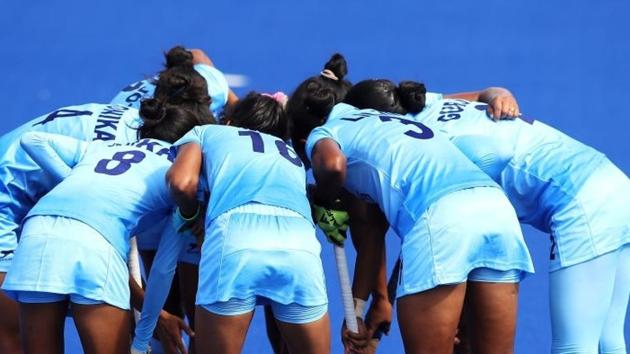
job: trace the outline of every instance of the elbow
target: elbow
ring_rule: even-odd
[[[191,199],[194,199],[197,191],[199,176],[195,175],[183,173],[180,173],[172,168],[166,173],[166,180],[172,195],[185,196]]]
[[[346,174],[346,157],[340,154],[340,155],[328,159],[322,163],[321,167],[321,171],[325,178],[327,180],[337,185],[341,186],[345,182]]]

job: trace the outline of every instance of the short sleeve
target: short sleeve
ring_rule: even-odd
[[[191,143],[195,143],[201,146],[202,145],[203,127],[199,126],[197,126],[191,130],[173,144],[174,146],[179,147],[186,144]]]
[[[314,129],[310,134],[307,139],[305,149],[306,151],[306,155],[309,160],[312,160],[312,153],[313,149],[317,143],[319,141],[326,138],[329,138],[335,141],[339,144],[339,142],[335,135],[325,126],[321,126]]]
[[[222,111],[228,99],[229,88],[227,80],[224,74],[214,67],[204,64],[198,64],[193,67],[207,82],[209,96],[213,99],[210,108],[213,114],[216,116]]]
[[[443,94],[439,93],[430,92],[426,92],[425,97],[425,107],[428,107],[432,105],[436,102],[443,100]]]

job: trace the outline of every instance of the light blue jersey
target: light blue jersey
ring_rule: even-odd
[[[45,132],[63,135],[86,141],[95,140],[117,142],[124,143],[137,140],[137,129],[141,123],[137,110],[122,106],[98,104],[87,104],[83,105],[65,107],[30,121],[0,138],[0,250],[3,254],[0,271],[6,271],[4,264],[8,267],[10,256],[16,245],[16,235],[23,218],[36,201],[53,186],[47,173],[39,168],[20,146],[19,141],[22,134],[31,131]]]
[[[253,202],[290,209],[297,212],[310,221],[311,213],[309,203],[306,197],[305,174],[302,162],[290,146],[279,138],[255,131],[237,127],[213,125],[196,127],[174,144],[179,146],[189,143],[195,143],[201,146],[204,160],[202,175],[210,192],[210,197],[206,219],[206,225],[210,224],[216,217],[229,210],[249,202]]]
[[[416,115],[413,119],[447,135],[469,158],[500,183],[517,212],[520,221],[552,234],[554,244],[551,251],[552,269],[578,263],[615,249],[630,240],[630,217],[629,204],[630,181],[601,153],[590,147],[539,121],[528,121],[524,119],[494,121],[487,116],[487,104],[460,100],[447,99],[435,103]]]
[[[58,179],[64,179],[47,194],[30,210],[27,217],[39,215],[52,215],[76,219],[90,226],[101,234],[115,249],[125,261],[129,250],[129,238],[136,232],[156,224],[171,213],[173,205],[164,178],[174,158],[174,151],[169,143],[153,139],[143,139],[134,143],[109,145],[101,143],[88,143],[62,136],[39,133],[27,133],[22,138],[22,146],[37,163]]]
[[[538,121],[529,122],[523,119],[494,121],[487,116],[487,104],[462,100],[446,99],[429,107],[417,115],[415,119],[447,135],[457,146],[459,141],[469,139],[465,144],[461,144],[462,150],[473,161],[482,162],[487,155],[493,152],[495,157],[490,165],[480,163],[480,167],[497,177],[517,211],[521,222],[528,223],[545,232],[550,232],[549,223],[555,207],[570,195],[564,191],[577,191],[605,158],[603,154]]]
[[[198,64],[193,67],[206,81],[208,89],[208,93],[212,100],[210,109],[215,117],[219,117],[222,112],[224,107],[227,102],[229,89],[227,81],[223,73],[214,67],[204,64]],[[139,109],[141,100],[153,97],[156,88],[155,84],[158,79],[158,75],[154,77],[136,82],[126,87],[119,93],[115,96],[111,102],[113,104],[118,104]]]
[[[344,187],[358,197],[378,204],[392,227],[401,236],[406,234],[430,205],[446,194],[468,188],[485,186],[498,187],[491,179],[472,163],[439,132],[435,132],[420,123],[414,122],[400,115],[369,110],[359,110],[352,106],[341,103],[334,107],[325,124],[314,129],[309,136],[306,144],[307,156],[311,157],[313,147],[320,139],[329,138],[337,142],[347,159],[347,175]]]

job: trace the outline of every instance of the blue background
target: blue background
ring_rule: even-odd
[[[124,85],[159,71],[163,59],[161,52],[176,44],[204,49],[219,68],[226,72],[248,75],[250,86],[236,90],[240,95],[252,89],[269,91],[282,90],[290,92],[303,79],[318,72],[333,51],[341,51],[348,58],[351,81],[377,77],[423,80],[430,90],[445,93],[479,89],[490,86],[504,86],[512,90],[526,115],[542,120],[607,154],[626,174],[630,173],[630,118],[628,114],[630,70],[630,2],[625,0],[579,1],[361,1],[226,1],[198,2],[161,0],[149,2],[129,1],[24,1],[3,0],[0,4],[0,133],[5,133],[22,122],[61,106],[91,102],[108,102]],[[527,239],[539,273],[523,282],[517,340],[517,353],[548,353],[550,338],[548,314],[546,260],[549,244],[547,236],[525,226]],[[333,329],[333,353],[341,352],[338,335],[341,316],[332,250],[325,246],[323,253],[328,279]],[[246,353],[269,352],[260,311],[252,323],[245,349]],[[403,352],[398,327],[394,324],[391,335],[382,342],[383,353]],[[70,334],[67,341],[72,353],[80,351],[76,337]],[[390,254],[397,252],[397,238],[389,237]]]

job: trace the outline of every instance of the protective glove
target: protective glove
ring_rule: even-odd
[[[312,205],[314,212],[315,220],[317,224],[325,234],[329,242],[342,247],[347,237],[346,232],[348,228],[349,216],[346,211],[331,208],[327,208],[314,204]]]

